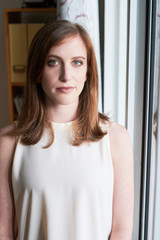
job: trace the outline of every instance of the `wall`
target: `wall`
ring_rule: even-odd
[[[7,8],[17,8],[21,7],[21,0],[7,0],[3,1],[0,1],[0,50],[1,48],[0,53],[0,128],[10,123],[9,116],[9,108],[8,91],[7,72],[6,66],[6,62],[5,41],[4,20],[4,9]]]

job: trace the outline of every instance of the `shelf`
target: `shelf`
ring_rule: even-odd
[[[56,19],[57,15],[57,9],[55,8],[17,8],[13,9],[5,9],[4,12],[5,18],[8,23],[44,23],[48,21],[50,19]]]
[[[25,86],[25,82],[11,82],[11,86],[16,87],[21,86],[19,87],[24,86]]]
[[[22,12],[55,12],[58,10],[55,8],[12,8],[14,9],[10,8],[8,8],[3,11],[6,13],[15,13],[19,12],[17,13]]]
[[[17,107],[15,102],[16,102],[18,98],[23,96],[24,89],[25,85],[25,82],[16,82],[22,80],[18,78],[14,80],[16,81],[14,83],[13,81],[12,75],[13,73],[11,69],[12,69],[13,59],[13,57],[11,61],[10,36],[10,29],[14,27],[11,27],[16,24],[25,24],[29,26],[31,22],[31,24],[44,23],[44,24],[52,19],[54,21],[57,17],[57,9],[52,7],[50,8],[8,8],[4,9],[5,27],[5,32],[6,50],[6,54],[8,82],[9,101],[10,111],[10,121],[12,122],[16,119],[17,113]],[[25,34],[23,34],[23,40],[25,40],[24,37]],[[23,63],[19,62],[21,63],[15,63],[20,65]],[[26,41],[19,41],[23,43]],[[27,45],[28,43],[28,37],[27,39]],[[15,36],[17,35],[13,35],[11,36]],[[13,55],[13,50],[12,53]]]

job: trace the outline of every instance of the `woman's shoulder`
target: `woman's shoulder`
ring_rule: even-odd
[[[115,135],[117,139],[118,136],[124,135],[122,134],[127,134],[127,129],[123,126],[115,122],[110,120],[109,118],[107,121],[100,122],[100,126],[103,127],[101,128],[106,130],[114,137]]]
[[[111,152],[114,160],[115,159],[119,158],[119,156],[123,156],[123,154],[129,153],[127,154],[132,154],[132,146],[130,136],[127,129],[123,126],[115,122],[110,121],[108,124],[109,124],[109,136],[110,138]]]
[[[113,121],[111,121],[109,120],[107,124],[108,128],[109,131],[113,138],[114,136],[116,139],[119,138],[124,137],[125,135],[125,137],[129,136],[128,131],[125,127]]]
[[[0,157],[5,154],[6,155],[10,153],[11,152],[13,152],[13,150],[16,144],[16,137],[15,137],[9,134],[14,130],[15,126],[15,123],[11,124],[5,127],[0,129]]]
[[[0,139],[3,139],[1,138],[6,139],[10,138],[10,132],[14,130],[15,126],[15,123],[8,125],[0,129]]]
[[[115,136],[127,133],[127,132],[126,128],[119,124],[113,121],[109,118],[107,114],[101,113],[99,111],[99,116],[100,120],[99,122],[100,126],[103,130],[107,130],[111,135]]]

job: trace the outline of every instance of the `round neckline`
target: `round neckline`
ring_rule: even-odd
[[[54,127],[61,127],[62,128],[71,126],[73,123],[74,122],[76,121],[62,122],[58,122],[50,121]]]

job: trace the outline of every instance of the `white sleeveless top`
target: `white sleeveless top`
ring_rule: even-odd
[[[109,134],[105,135],[100,141],[92,143],[86,143],[79,146],[72,146],[70,142],[72,135],[72,122],[67,123],[53,123],[55,138],[54,143],[48,148],[43,148],[48,142],[48,134],[47,130],[42,138],[37,144],[28,146],[23,145],[18,141],[13,161],[12,178],[16,212],[16,219],[18,227],[18,233],[17,240],[107,240],[111,231],[112,219],[113,183],[113,166],[110,151]]]

